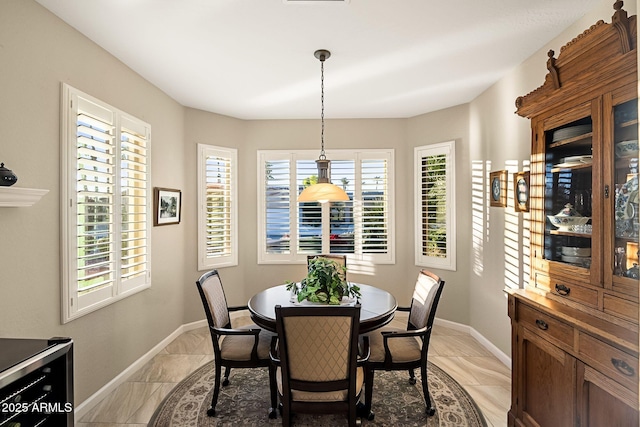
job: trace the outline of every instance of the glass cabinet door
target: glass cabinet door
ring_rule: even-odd
[[[613,217],[614,223],[613,271],[614,277],[638,279],[638,240],[639,236],[638,187],[638,119],[637,98],[614,107],[614,131],[613,136],[614,164],[613,175],[615,188],[614,209]]]
[[[580,119],[546,131],[545,136],[545,190],[544,201],[545,221],[544,244],[544,259],[571,265],[590,270],[592,243],[591,239],[592,225],[592,191],[593,137],[591,116]]]

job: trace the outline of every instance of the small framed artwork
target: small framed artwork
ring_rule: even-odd
[[[507,170],[499,170],[501,171],[490,172],[490,206],[501,207],[506,207],[507,203],[507,197],[506,193],[507,183]]]
[[[530,175],[529,171],[521,171],[513,174],[514,184],[514,207],[516,212],[529,212],[529,183]]]
[[[154,226],[176,224],[180,223],[181,213],[181,190],[154,187]]]

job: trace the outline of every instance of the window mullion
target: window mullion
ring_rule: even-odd
[[[321,237],[322,247],[321,251],[324,255],[330,253],[330,233],[331,229],[330,224],[330,218],[331,206],[332,202],[321,203],[321,213],[322,233]]]
[[[298,195],[297,180],[298,180],[296,163],[297,157],[295,154],[291,154],[289,158],[289,163],[290,179],[289,183],[290,193],[289,191],[290,201],[289,222],[290,230],[289,243],[291,260],[294,261],[298,259],[298,224],[300,212],[300,206],[297,200]]]
[[[354,164],[355,170],[355,190],[353,207],[354,223],[354,255],[356,254],[361,257],[363,252],[363,200],[364,198],[362,184],[362,164],[361,166],[362,159],[357,158]]]
[[[122,139],[122,132],[120,115],[116,115],[114,125],[113,145],[114,149],[114,162],[112,206],[113,211],[112,218],[114,230],[113,249],[115,263],[114,268],[115,272],[114,277],[114,285],[112,293],[114,296],[122,292],[123,286],[121,274],[122,270],[122,261],[121,257],[122,253],[122,201],[121,178],[122,165],[121,161]]]

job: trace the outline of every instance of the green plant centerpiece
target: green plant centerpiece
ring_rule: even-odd
[[[359,286],[346,282],[346,267],[339,264],[335,261],[324,257],[317,257],[309,261],[307,276],[301,280],[299,288],[297,283],[288,281],[286,289],[297,295],[297,301],[300,302],[306,300],[310,302],[337,305],[341,303],[344,296],[359,299],[361,296]]]

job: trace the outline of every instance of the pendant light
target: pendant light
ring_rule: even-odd
[[[349,197],[343,189],[335,185],[330,182],[330,161],[326,157],[324,149],[324,61],[330,57],[331,53],[326,50],[316,50],[314,56],[321,61],[321,67],[321,150],[319,158],[316,162],[318,171],[318,176],[317,183],[307,187],[298,195],[298,202],[316,202],[325,203],[329,201],[350,201]]]

